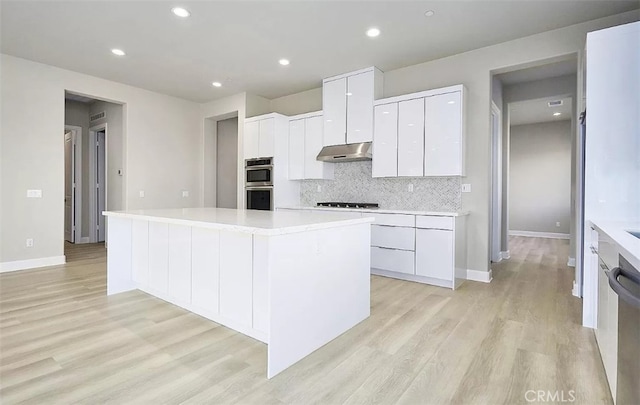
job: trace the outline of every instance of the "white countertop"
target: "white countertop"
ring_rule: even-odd
[[[606,234],[618,245],[620,252],[634,267],[640,271],[640,240],[627,232],[628,231],[640,231],[640,222],[625,222],[617,221],[595,220],[591,220],[590,223],[601,232]]]
[[[338,212],[342,211],[347,212],[356,212],[377,213],[400,214],[434,216],[446,216],[453,217],[470,215],[468,212],[450,212],[428,211],[399,210],[374,208],[370,209],[354,208],[340,208],[336,207],[314,206],[307,207],[303,206],[285,206],[278,208],[292,210],[324,210],[322,211],[334,210]]]
[[[355,217],[336,212],[335,215],[320,214],[316,215],[307,212],[242,210],[219,208],[187,208],[183,209],[163,209],[116,211],[103,211],[104,216],[132,219],[137,219],[182,225],[202,227],[214,229],[220,229],[266,235],[276,235],[300,232],[373,222],[373,217]]]

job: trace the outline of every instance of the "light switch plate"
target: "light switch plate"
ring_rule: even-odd
[[[183,191],[182,192],[182,197],[189,197],[189,191],[185,191],[187,190]]]
[[[42,198],[42,190],[27,190],[27,198]]]
[[[465,193],[470,193],[471,191],[471,184],[462,184],[461,189],[462,192]]]
[[[27,238],[26,241],[26,247],[33,247],[34,243],[34,240],[31,238]]]
[[[139,196],[140,198],[144,198],[145,197],[145,193],[144,190],[140,190],[139,192]]]

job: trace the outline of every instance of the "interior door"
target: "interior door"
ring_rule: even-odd
[[[102,212],[106,210],[106,146],[105,131],[98,131],[96,138],[96,147],[97,177],[96,187],[97,205],[96,203],[97,211],[97,241],[101,242],[105,241],[106,229],[105,218],[102,213]]]
[[[65,182],[64,205],[64,213],[65,219],[64,236],[66,241],[73,243],[75,242],[75,215],[74,217],[75,207],[74,189],[75,187],[75,158],[73,136],[72,130],[64,133],[64,161],[65,166],[64,170]]]

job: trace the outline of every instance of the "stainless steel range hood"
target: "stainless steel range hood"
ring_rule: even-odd
[[[362,143],[358,143],[341,145],[324,146],[316,158],[318,161],[339,163],[340,162],[367,161],[372,160],[371,147],[372,146],[371,142],[366,142]]]

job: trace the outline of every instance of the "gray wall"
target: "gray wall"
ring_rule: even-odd
[[[89,236],[89,194],[90,192],[88,170],[89,170],[89,161],[88,156],[89,144],[88,140],[89,134],[89,104],[71,100],[65,100],[65,125],[70,125],[82,127],[81,156],[82,169],[81,180],[82,195],[81,214],[81,222],[80,237],[85,237]]]
[[[220,208],[237,208],[237,181],[236,170],[238,162],[237,146],[238,144],[238,117],[217,121],[217,155],[216,164],[217,168],[216,195],[216,206]]]
[[[510,170],[510,214],[509,222],[510,230],[569,234],[571,214],[571,120],[552,122],[515,126],[511,127]],[[556,227],[556,222],[560,222],[560,227]]]
[[[318,202],[336,201],[378,203],[380,208],[431,211],[459,211],[461,207],[460,178],[453,177],[449,178],[445,177],[429,178],[422,177],[410,178],[372,178],[372,162],[335,163],[334,180],[306,180],[301,183],[301,205],[310,207]],[[409,192],[408,187],[412,183],[415,191]],[[318,186],[322,188],[318,193]]]

